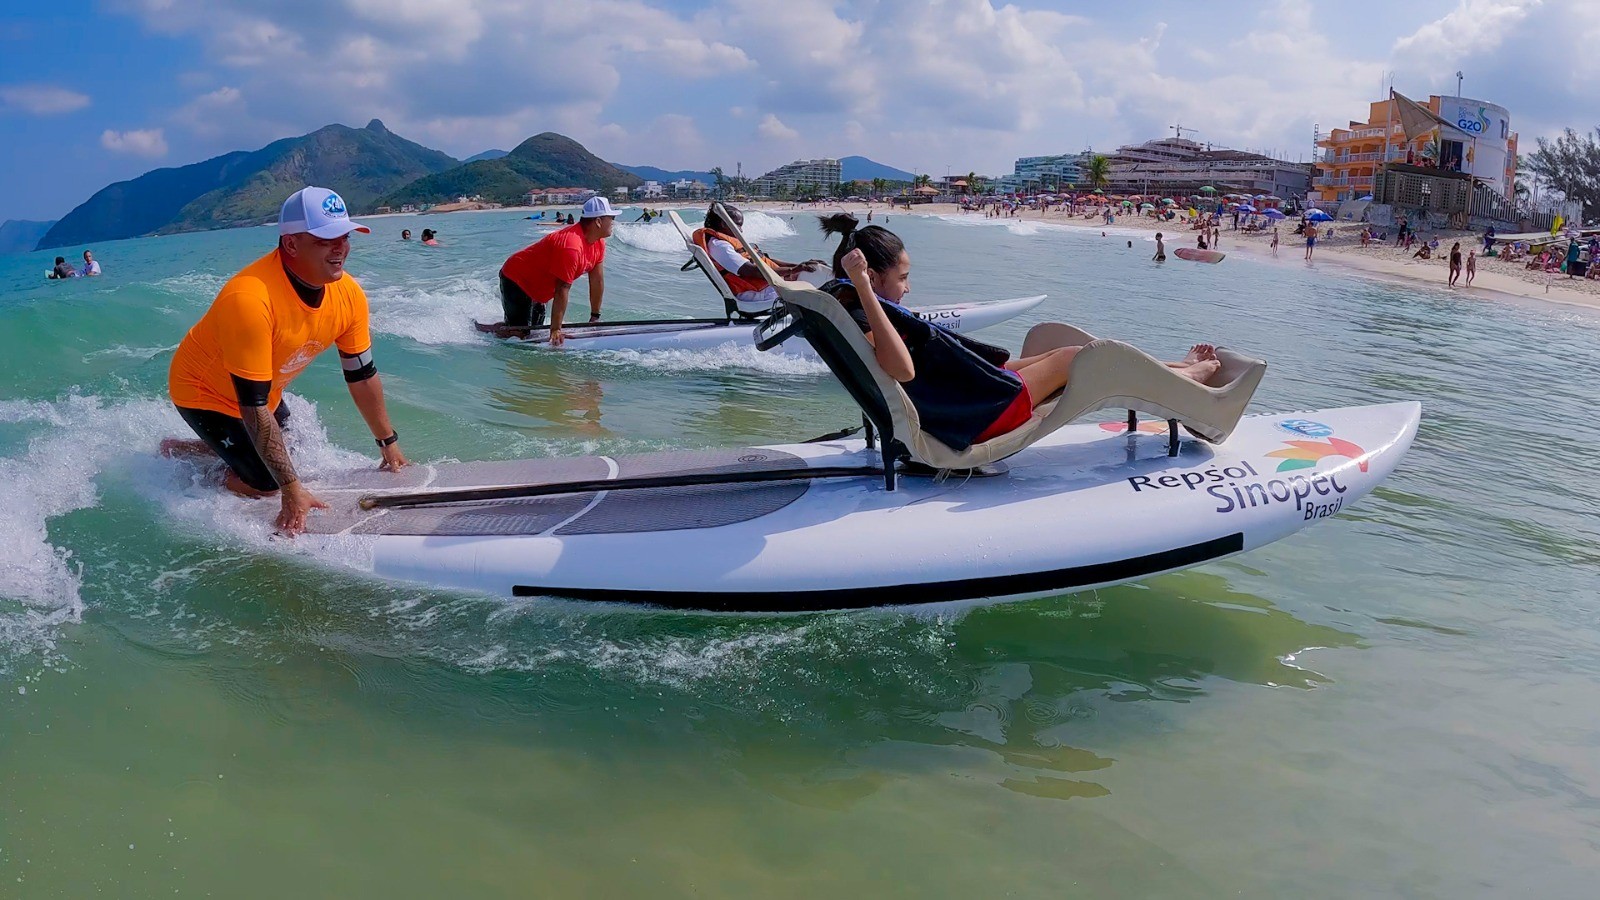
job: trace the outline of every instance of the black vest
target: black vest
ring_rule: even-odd
[[[921,319],[899,305],[879,299],[880,304],[909,351],[915,371],[914,379],[901,385],[917,411],[923,430],[955,450],[964,450],[1006,410],[1022,391],[1021,376],[1001,367],[1010,357],[1006,349],[982,343]],[[869,329],[867,319],[849,279],[834,279],[820,289],[840,299],[865,334]]]

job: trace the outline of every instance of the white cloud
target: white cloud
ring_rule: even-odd
[[[103,147],[113,152],[152,158],[164,157],[168,152],[168,146],[161,128],[150,129],[122,131],[106,130],[102,133],[100,141]]]
[[[54,115],[70,113],[88,106],[91,101],[89,96],[63,87],[40,84],[17,84],[0,86],[0,109],[13,110],[39,115]]]
[[[773,114],[768,113],[761,121],[757,127],[756,132],[759,136],[767,140],[782,141],[793,141],[799,137],[799,132],[786,125]]]

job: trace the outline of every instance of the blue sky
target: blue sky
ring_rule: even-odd
[[[1583,131],[1598,122],[1574,118],[1595,107],[1583,87],[1600,77],[1600,19],[1590,0],[1373,0],[1082,4],[970,0],[277,0],[62,0],[45,4],[9,4],[0,15],[0,218],[57,218],[110,182],[303,133],[335,121],[359,127],[375,116],[405,137],[462,157],[549,129],[569,134],[611,162],[759,173],[796,157],[862,154],[906,170],[1007,173],[1015,156],[1095,149],[1166,135],[1174,122],[1199,130],[1195,139],[1308,159],[1314,123],[1326,129],[1363,115],[1389,72],[1403,94],[1454,93],[1456,69],[1466,73],[1464,94],[1507,106],[1526,146],[1568,124]]]

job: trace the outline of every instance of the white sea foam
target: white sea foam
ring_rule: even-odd
[[[158,355],[175,350],[177,345],[154,347],[129,347],[121,344],[84,354],[85,361],[100,357],[116,357],[138,359],[151,359]]]
[[[668,222],[663,221],[654,223],[621,223],[615,227],[614,238],[627,245],[646,251],[663,254],[684,255],[686,251],[684,241],[676,229]]]
[[[828,370],[818,358],[803,355],[757,351],[752,344],[730,341],[716,348],[689,350],[627,350],[597,351],[593,358],[605,364],[670,373],[712,372],[732,370],[742,370],[789,376],[807,376],[827,374]]]
[[[473,320],[498,321],[503,317],[497,286],[488,279],[469,276],[457,276],[430,283],[415,283],[398,287],[380,287],[369,292],[373,328],[382,333],[405,337],[425,345],[462,344],[482,340],[473,325]]]
[[[243,500],[222,490],[196,464],[163,459],[156,452],[161,438],[190,433],[169,403],[151,398],[112,401],[93,396],[72,395],[57,401],[0,401],[0,421],[37,431],[13,456],[0,458],[0,605],[0,673],[7,673],[15,661],[31,654],[52,660],[62,626],[79,621],[84,610],[81,567],[69,549],[50,542],[50,521],[101,503],[97,480],[110,471],[118,474],[115,482],[136,485],[136,491],[162,507],[184,527],[195,527],[245,548],[309,556],[321,562],[370,570],[370,562],[360,539],[290,541],[271,537],[275,502]],[[287,434],[299,470],[309,476],[372,464],[371,460],[330,444],[313,405],[289,394],[294,426]]]
[[[38,432],[17,455],[0,459],[0,587],[0,649],[0,673],[20,653],[52,654],[61,625],[79,620],[82,614],[81,569],[68,550],[49,543],[49,520],[99,503],[95,477],[111,462],[129,454],[140,445],[153,449],[160,435],[180,423],[170,405],[149,400],[109,404],[97,397],[71,396],[55,403],[0,401],[0,421],[38,426]]]
[[[182,274],[161,279],[153,283],[154,287],[165,291],[194,299],[208,301],[212,300],[226,283],[228,278],[214,273],[188,272]]]
[[[613,237],[630,246],[655,253],[678,255],[686,254],[686,248],[681,235],[669,222],[662,221],[653,223],[618,223]],[[759,211],[752,210],[744,213],[745,220],[741,230],[749,240],[757,242],[796,235],[796,232],[788,218]],[[697,228],[698,222],[687,223]]]

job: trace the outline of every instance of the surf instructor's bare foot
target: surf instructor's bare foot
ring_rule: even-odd
[[[217,458],[215,453],[204,441],[193,439],[163,438],[159,446],[159,453],[165,457],[175,459],[197,459],[204,460]]]

